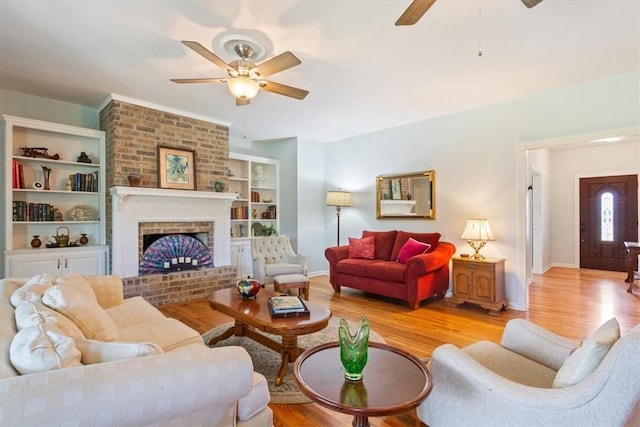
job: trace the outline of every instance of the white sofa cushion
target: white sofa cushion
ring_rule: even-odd
[[[43,303],[67,317],[80,329],[86,338],[95,339],[102,341],[115,341],[118,337],[118,331],[116,325],[103,308],[99,305],[95,299],[95,294],[93,299],[85,293],[71,286],[61,285],[55,285],[47,289],[42,298]]]
[[[169,352],[180,348],[189,344],[197,344],[204,345],[204,341],[199,333],[178,320],[169,318],[164,318],[122,328],[119,328],[118,332],[120,341],[133,342],[153,342],[162,348],[164,352]]]
[[[22,374],[27,374],[69,367],[81,366],[81,354],[75,346],[73,339],[66,335],[54,324],[43,323],[38,325],[28,327],[19,331],[12,340],[10,347],[10,360],[15,369]]]
[[[34,326],[43,323],[54,324],[65,334],[73,338],[83,338],[84,336],[78,327],[70,320],[56,311],[44,305],[41,301],[32,302],[28,301],[18,305],[15,310],[15,318],[17,329],[21,330],[27,327]]]
[[[12,293],[10,300],[11,304],[16,307],[23,302],[30,301],[39,301],[46,290],[53,285],[55,277],[46,273],[36,275],[31,278],[22,286]]]
[[[237,416],[239,420],[244,421],[248,420],[265,408],[267,407],[270,400],[270,396],[266,379],[261,373],[253,372],[253,382],[251,392],[245,397],[238,400],[238,409]]]
[[[80,292],[88,298],[93,300],[97,302],[97,298],[95,293],[93,289],[83,276],[78,273],[73,272],[66,275],[55,278],[54,285],[74,287],[73,288]]]
[[[158,355],[163,353],[162,349],[154,343],[144,342],[139,343],[131,342],[105,342],[80,338],[75,340],[75,344],[82,356],[81,360],[84,365],[93,364],[153,355]]]
[[[568,387],[578,383],[594,372],[615,342],[620,338],[620,329],[619,324],[616,318],[612,318],[599,327],[596,331],[581,343],[572,352],[559,370],[553,383],[554,388]]]

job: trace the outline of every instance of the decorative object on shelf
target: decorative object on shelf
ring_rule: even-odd
[[[39,237],[41,237],[38,235],[33,235],[33,239],[31,240],[30,244],[32,248],[40,248],[42,244],[42,242]]]
[[[71,179],[67,179],[65,186],[65,190],[68,191],[72,191],[72,184]]]
[[[65,226],[61,226],[57,228],[55,236],[51,236],[55,239],[55,244],[59,247],[64,247],[68,246],[70,241],[69,232],[69,228]],[[66,234],[63,234],[61,230],[66,230]]]
[[[340,319],[338,333],[340,348],[340,357],[345,373],[345,379],[351,381],[358,381],[362,380],[362,373],[367,362],[368,358],[368,346],[370,327],[367,317],[362,317],[358,324],[358,328],[352,336],[349,330],[349,326],[345,319]]]
[[[87,152],[82,151],[79,157],[77,158],[77,162],[91,164],[92,162],[92,161],[86,153]]]
[[[264,203],[271,203],[272,201],[272,199],[266,199],[266,198],[262,200]]]
[[[52,169],[45,166],[41,166],[43,171],[44,179],[44,190],[50,190],[50,176]]]
[[[37,190],[41,190],[43,189],[43,185],[42,183],[38,181],[34,181],[32,185],[33,189]]]
[[[253,165],[252,176],[252,186],[257,187],[262,187],[264,183],[263,172],[263,166],[259,164],[255,164]]]
[[[127,177],[130,186],[132,187],[136,187],[140,186],[141,181],[141,177],[140,174],[136,173],[130,173]]]
[[[80,245],[87,245],[89,242],[89,238],[88,238],[86,233],[81,233],[81,236],[79,240],[78,241]]]
[[[71,208],[69,212],[69,215],[73,221],[91,221],[95,219],[95,214],[93,208],[89,206],[83,205],[78,205]]]
[[[218,192],[223,192],[225,188],[225,183],[222,181],[215,181],[214,186],[215,191]]]
[[[337,222],[337,246],[339,246],[340,236],[340,219],[341,207],[351,207],[351,198],[349,192],[343,191],[337,190],[339,191],[330,191],[327,193],[326,204],[328,206],[336,206]]]
[[[173,189],[196,190],[194,151],[192,150],[176,149],[158,146],[158,180],[160,188]]]
[[[242,279],[237,282],[237,292],[241,295],[243,300],[246,300],[251,298],[255,298],[261,288],[261,283],[253,278],[252,280],[250,276],[246,276],[248,277]]]
[[[400,179],[391,179],[391,185],[392,199],[395,200],[400,200],[402,199],[401,190],[401,186]]]
[[[488,219],[469,219],[463,232],[460,238],[467,240],[467,242],[476,252],[470,257],[474,259],[484,259],[485,257],[478,252],[485,246],[487,241],[494,241],[495,237],[492,233],[489,221]]]
[[[252,209],[252,218],[255,219],[259,216],[258,215],[257,209],[253,208],[255,209]]]
[[[246,229],[246,225],[244,224],[239,224],[238,227],[240,235],[240,237],[245,237]]]
[[[23,152],[23,156],[27,157],[36,158],[43,158],[53,160],[59,160],[60,158],[59,154],[52,155],[54,156],[48,154],[48,149],[44,147],[19,147]]]
[[[63,215],[61,211],[57,208],[54,208],[54,221],[59,222],[63,221]]]

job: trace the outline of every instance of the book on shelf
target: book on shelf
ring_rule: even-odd
[[[299,296],[293,296],[284,295],[278,296],[270,297],[268,301],[271,317],[308,317],[310,313],[306,305]]]

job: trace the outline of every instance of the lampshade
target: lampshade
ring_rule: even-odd
[[[461,238],[472,241],[491,241],[495,240],[495,238],[491,231],[490,224],[488,219],[468,219],[463,233]]]
[[[230,78],[227,82],[229,89],[233,95],[237,98],[246,99],[250,99],[254,97],[257,93],[259,89],[259,84],[255,81],[247,77],[243,76],[238,77]]]
[[[326,204],[328,206],[347,207],[351,206],[351,202],[350,193],[345,191],[330,191],[327,193]]]

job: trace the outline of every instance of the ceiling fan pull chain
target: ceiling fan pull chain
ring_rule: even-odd
[[[479,19],[479,33],[478,52],[478,56],[481,57],[483,53],[482,50],[482,23],[481,6],[481,2],[479,1],[478,5],[478,9],[479,15],[478,13]]]

